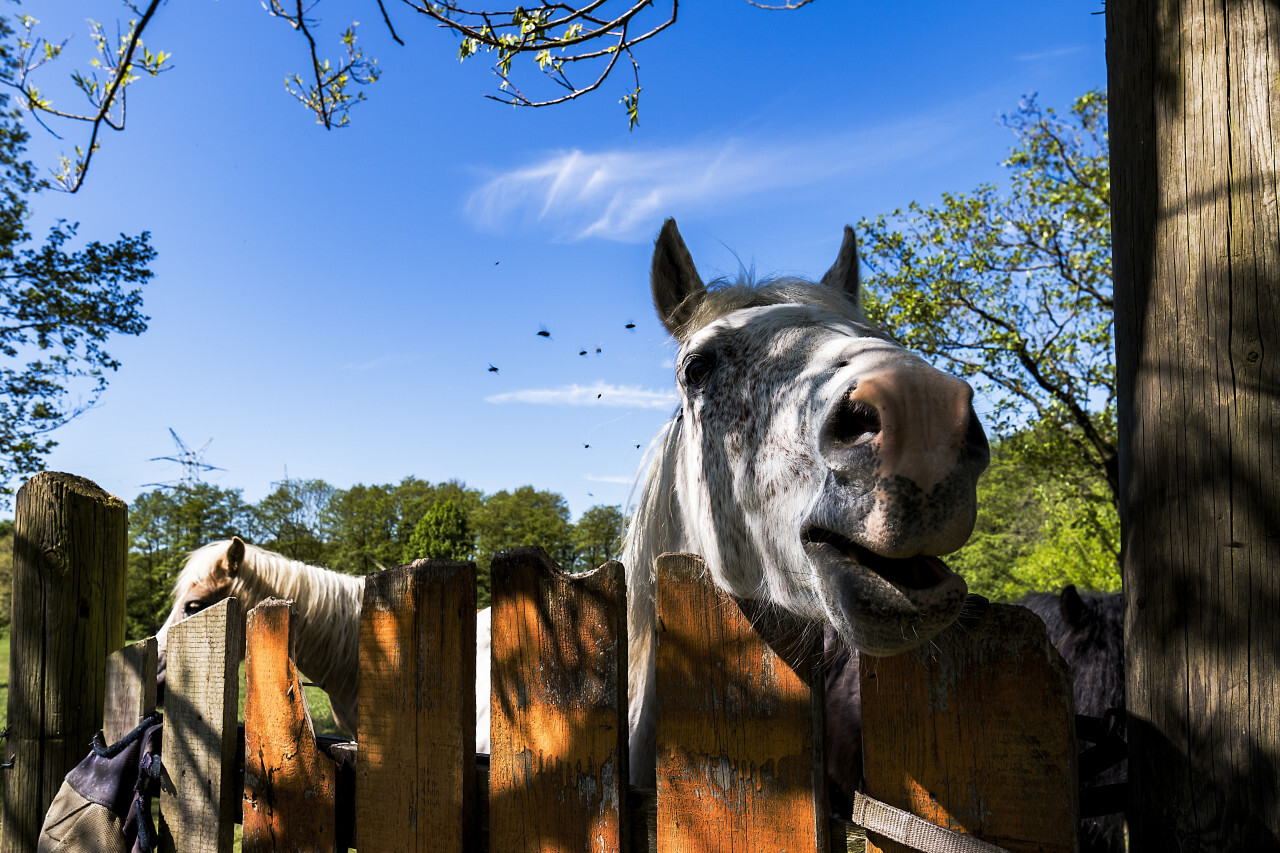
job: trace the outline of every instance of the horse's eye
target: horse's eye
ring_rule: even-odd
[[[205,605],[200,600],[192,600],[185,603],[184,608],[184,613],[189,616],[199,612],[204,609]]]
[[[701,352],[692,354],[685,360],[683,370],[683,378],[686,385],[696,387],[704,384],[716,365],[716,355],[712,352]]]

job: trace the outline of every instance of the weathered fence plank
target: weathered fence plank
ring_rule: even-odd
[[[1060,655],[1049,643],[1044,625],[1029,609],[992,603],[980,619],[952,627],[918,650],[887,658],[861,657],[865,776],[868,795],[949,829],[973,835],[1014,852],[1069,853],[1074,849],[1078,806],[1072,679]],[[909,849],[872,835],[867,850],[902,853]]]
[[[244,643],[244,622],[238,600],[230,597],[172,627],[168,632],[159,833],[162,853],[230,853],[241,792],[236,787],[238,693],[238,667]]]
[[[494,557],[491,572],[493,589],[489,849],[507,851],[588,851],[606,853],[622,849],[628,828],[626,621],[625,584],[622,564],[612,561],[587,574],[571,576],[561,571],[540,548],[522,548]]]
[[[475,738],[476,577],[474,564],[422,560],[367,577],[360,628],[360,696],[358,721],[357,800],[357,848],[415,853],[461,851],[466,847],[473,829]]]
[[[669,553],[658,559],[659,642],[656,674],[661,706],[657,735],[657,849],[713,851],[827,851],[829,842],[825,778],[821,760],[822,678],[814,675],[821,648],[814,642],[803,645],[757,620],[775,640],[772,645],[759,635],[735,601],[712,584],[700,557]]]
[[[293,656],[295,618],[293,602],[269,598],[249,612],[246,623],[245,769],[243,815],[243,853],[332,853],[335,849],[336,764],[319,750]]]
[[[12,763],[5,776],[0,852],[15,853],[33,851],[45,815],[67,772],[84,757],[90,740],[101,726],[105,693],[105,657],[124,643],[127,513],[125,504],[88,480],[68,474],[45,472],[33,476],[17,493],[15,505],[8,728],[4,761]]]
[[[106,659],[106,696],[104,702],[103,734],[107,744],[113,744],[139,724],[143,718],[155,710],[157,695],[157,642],[155,638],[148,638],[112,652]]]

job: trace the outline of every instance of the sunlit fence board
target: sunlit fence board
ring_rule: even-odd
[[[408,853],[448,853],[465,849],[473,832],[475,741],[476,574],[474,564],[422,559],[410,565],[379,572],[366,579],[360,630],[360,698],[358,719],[357,804],[357,847],[362,850]]]
[[[888,658],[861,658],[865,774],[868,795],[952,830],[964,832],[1015,852],[1071,853],[1076,830],[1077,794],[1074,716],[1070,673],[1058,652],[1049,643],[1044,624],[1029,609],[993,603],[978,621],[954,625],[919,650]],[[906,853],[909,849],[871,835],[867,850]]]
[[[268,598],[247,615],[246,638],[245,766],[243,816],[243,853],[332,853],[335,849],[336,766],[319,751],[292,653],[295,618],[292,602]]]
[[[571,576],[561,571],[540,548],[523,548],[497,556],[492,563],[493,625],[491,708],[492,744],[489,809],[490,849],[506,851],[619,851],[627,834],[626,607],[622,564],[610,562],[588,574]]]
[[[819,649],[773,631],[774,647],[760,636],[735,601],[709,582],[702,559],[687,554],[663,555],[658,562],[659,639],[657,673],[661,710],[657,734],[657,850],[662,851],[827,851],[828,829],[824,774],[814,740],[822,730],[820,676],[814,678]]]

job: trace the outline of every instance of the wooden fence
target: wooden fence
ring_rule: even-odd
[[[361,687],[357,745],[314,736],[292,654],[292,604],[269,600],[244,616],[229,599],[177,625],[169,635],[159,826],[164,851],[211,853],[231,850],[233,823],[243,820],[243,850],[494,851],[807,851],[903,849],[829,815],[822,759],[823,706],[820,638],[795,636],[764,613],[748,612],[706,580],[702,561],[693,555],[664,555],[659,561],[657,790],[635,790],[628,785],[625,583],[618,562],[577,577],[563,574],[538,548],[500,554],[493,562],[492,756],[475,756],[475,573],[473,564],[423,561],[368,577],[360,631]],[[885,802],[1015,851],[1072,851],[1075,831],[1075,748],[1069,676],[1036,617],[1023,609],[993,605],[981,617],[956,627],[920,653],[863,662],[867,792]],[[116,652],[103,662],[108,737],[131,727],[154,704],[154,639]],[[4,849],[34,851],[34,833],[7,801]],[[247,693],[243,729],[237,724],[237,668],[245,644]]]

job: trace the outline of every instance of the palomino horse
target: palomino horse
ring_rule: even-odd
[[[653,785],[655,736],[655,557],[666,551],[701,554],[715,583],[740,600],[770,605],[817,629],[829,629],[847,647],[875,655],[891,655],[926,642],[959,616],[968,588],[938,557],[964,545],[975,523],[977,478],[989,462],[988,444],[971,404],[972,390],[966,383],[931,367],[869,324],[859,304],[859,264],[854,233],[847,226],[837,259],[819,283],[790,279],[704,286],[673,219],[666,221],[656,242],[650,282],[658,315],[679,346],[675,370],[680,409],[658,436],[620,559],[626,568],[629,600],[629,700],[632,783]]]
[[[231,595],[237,598],[245,613],[269,597],[295,600],[297,607],[296,659],[299,670],[325,688],[330,697],[335,724],[354,735],[357,709],[359,621],[364,579],[317,567],[245,543],[237,537],[208,544],[191,553],[174,586],[175,603],[167,620],[157,634],[160,659],[160,676],[163,681],[168,630],[176,623]]]

